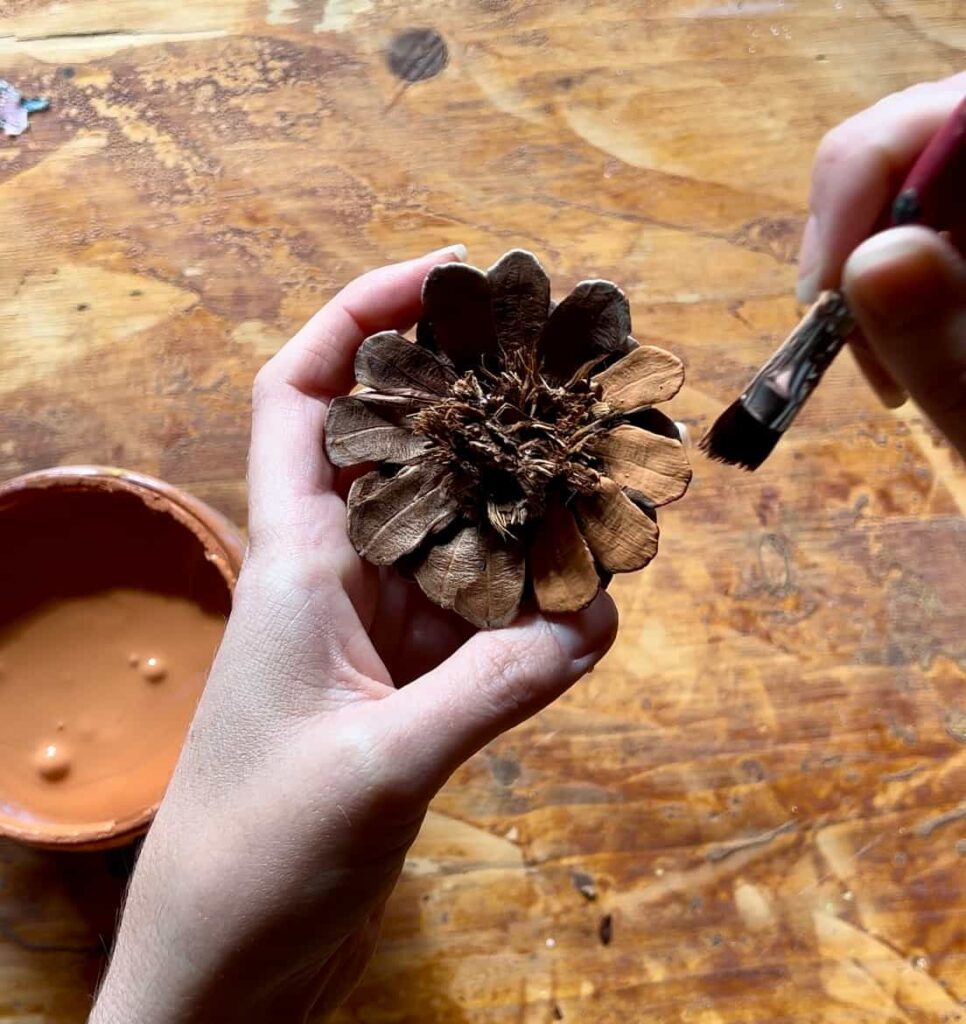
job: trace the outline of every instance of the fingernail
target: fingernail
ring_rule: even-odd
[[[468,254],[467,247],[461,243],[445,247],[431,254],[435,256],[452,255],[457,261],[465,261]]]
[[[854,251],[849,260],[849,272],[854,275],[861,275],[873,269],[877,269],[881,264],[904,260],[911,255],[918,255],[922,249],[922,240],[917,229],[910,230],[896,229],[873,235]]]
[[[867,374],[869,382],[881,405],[889,410],[895,410],[904,405],[908,397],[906,392],[900,385],[889,379],[873,378]]]
[[[799,259],[799,278],[796,291],[798,301],[802,304],[809,304],[815,301],[820,291],[821,271],[821,243],[818,219],[813,213],[807,221],[803,236]]]

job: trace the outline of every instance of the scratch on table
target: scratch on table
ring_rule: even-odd
[[[891,773],[885,774],[880,777],[880,781],[885,782],[889,782],[904,781],[914,776],[924,769],[921,765],[914,765],[909,768]]]
[[[966,805],[922,822],[916,829],[916,835],[923,838],[928,838],[938,829],[961,820],[966,819]]]
[[[712,862],[718,862],[734,854],[747,849],[766,845],[781,835],[795,830],[796,822],[791,819],[781,825],[754,836],[748,837],[717,845],[709,849],[707,853],[707,859]]]

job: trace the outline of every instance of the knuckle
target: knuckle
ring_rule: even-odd
[[[277,376],[274,365],[274,360],[270,360],[259,369],[255,376],[252,387],[252,398],[253,408],[258,409],[277,392]]]
[[[248,563],[264,577],[274,577],[283,572],[292,570],[293,564],[290,536],[279,520],[270,514],[257,513],[253,510],[249,517],[248,532]]]
[[[351,739],[351,751],[363,766],[367,784],[361,792],[365,816],[384,829],[387,823],[406,832],[411,824],[417,827],[433,794],[431,784],[418,772],[410,769],[396,730],[370,726],[362,729]]]
[[[526,713],[535,703],[535,678],[532,654],[528,648],[518,644],[508,643],[493,648],[477,667],[475,674],[476,682],[485,705],[494,717],[514,717]]]
[[[846,122],[827,132],[821,140],[817,149],[814,163],[813,174],[814,178],[823,178],[838,168],[841,164],[847,160],[854,145],[854,134],[850,130],[850,122]]]

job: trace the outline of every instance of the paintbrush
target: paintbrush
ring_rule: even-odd
[[[739,398],[720,415],[698,445],[710,458],[753,471],[765,461],[794,420],[855,328],[845,295],[837,291],[824,291],[789,336],[753,379]],[[958,228],[966,218],[966,102],[965,98],[925,149],[907,177],[883,223],[883,228],[918,223],[937,230]]]

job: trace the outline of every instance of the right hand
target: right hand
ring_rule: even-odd
[[[799,297],[804,303],[813,300],[821,288],[843,288],[860,329],[852,345],[856,360],[884,404],[895,409],[910,395],[966,458],[966,241],[963,237],[947,237],[917,226],[890,229],[865,241],[920,153],[966,93],[966,72],[939,82],[921,84],[888,97],[830,131],[820,145],[814,166],[810,216],[801,250]]]

